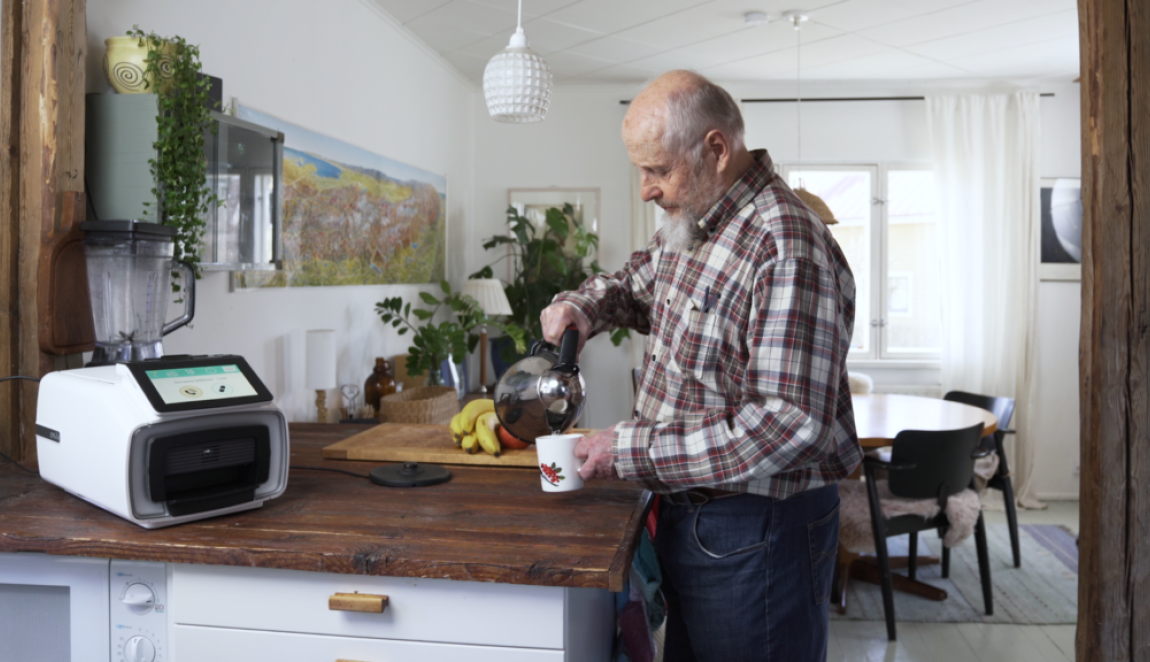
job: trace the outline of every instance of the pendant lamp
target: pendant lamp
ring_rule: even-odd
[[[484,93],[490,116],[496,121],[507,123],[532,123],[542,121],[547,113],[551,96],[552,76],[550,69],[542,57],[529,48],[525,34],[521,26],[522,0],[519,0],[518,26],[510,41],[508,47],[495,55],[486,66],[483,81]]]
[[[797,34],[797,55],[796,92],[797,106],[796,110],[797,124],[798,154],[798,165],[801,169],[802,157],[801,105],[801,23],[810,19],[807,15],[797,11],[783,13],[783,17],[791,21]],[[799,198],[827,225],[838,223],[828,205],[818,196],[804,188],[800,179],[799,187],[795,191]]]

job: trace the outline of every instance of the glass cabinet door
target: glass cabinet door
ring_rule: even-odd
[[[218,113],[213,113],[217,130],[205,132],[205,152],[208,160],[209,186],[217,197],[218,205],[213,213],[208,214],[202,266],[205,270],[276,270],[281,260],[280,224],[283,135],[273,130]]]

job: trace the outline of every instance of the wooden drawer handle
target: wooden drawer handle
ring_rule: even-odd
[[[374,613],[382,613],[389,603],[388,596],[380,595],[353,593],[336,593],[329,597],[329,610],[335,610]]]

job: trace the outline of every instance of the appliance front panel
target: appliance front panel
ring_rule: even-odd
[[[286,487],[288,462],[290,455],[287,425],[282,413],[275,408],[260,408],[227,413],[209,413],[172,419],[139,428],[132,437],[129,461],[129,483],[132,516],[144,527],[154,521],[178,519],[182,521],[213,516],[227,511],[251,507],[245,504],[228,502],[228,495],[222,494],[217,508],[189,513],[173,509],[169,494],[157,489],[162,485],[182,484],[194,486],[191,458],[178,455],[178,451],[190,448],[199,454],[205,471],[228,464],[228,452],[241,450],[232,438],[253,439],[259,467],[259,484],[246,486],[246,501],[253,504],[279,496]],[[204,441],[203,448],[198,445],[178,445],[173,449],[167,448],[171,440],[194,440],[201,437]],[[166,471],[176,472],[167,483],[160,481],[155,473],[156,467],[167,467]],[[211,440],[223,440],[223,446],[216,446]],[[252,429],[262,431],[259,435],[252,435]],[[221,493],[227,486],[220,484]]]
[[[108,662],[110,651],[108,620],[109,590],[109,560],[74,557],[60,557],[34,553],[0,553],[0,642],[4,642],[0,658],[18,660],[35,660],[49,662]]]

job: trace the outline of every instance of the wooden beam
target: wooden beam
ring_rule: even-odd
[[[18,374],[19,337],[18,328],[18,238],[20,199],[20,126],[22,17],[22,3],[17,0],[0,0],[0,378]],[[22,386],[17,380],[0,384],[0,452],[12,457],[21,456],[19,403]]]
[[[1081,425],[1081,501],[1079,610],[1076,647],[1078,661],[1150,660],[1150,383],[1150,179],[1150,52],[1145,41],[1150,31],[1150,13],[1145,2],[1133,0],[1079,0],[1082,71],[1082,151],[1083,241],[1082,320],[1080,341]]]
[[[0,125],[0,140],[6,152],[0,177],[0,236],[5,241],[0,251],[0,291],[5,295],[0,343],[0,368],[13,374],[39,377],[65,362],[40,351],[38,292],[40,245],[59,228],[62,192],[83,192],[84,134],[84,97],[87,45],[85,0],[0,0],[3,4],[3,58],[0,71],[5,78]],[[4,414],[2,447],[17,460],[35,458],[36,383],[22,381],[0,387],[0,413]]]

